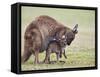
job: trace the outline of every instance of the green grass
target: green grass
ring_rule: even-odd
[[[30,59],[30,61],[29,59],[27,63],[26,61],[26,63],[22,65],[22,69],[25,70],[34,70],[45,69],[49,69],[64,68],[68,68],[83,67],[88,67],[95,66],[94,62],[95,63],[94,57],[95,59],[94,53],[95,55],[94,51],[91,51],[94,49],[90,49],[90,50],[87,51],[89,52],[82,50],[84,51],[78,51],[80,52],[74,51],[66,51],[67,59],[66,59],[63,57],[59,60],[64,61],[65,61],[65,63],[59,62],[52,64],[39,64],[35,65],[33,61],[34,61],[34,57],[32,56]],[[56,55],[55,54],[51,54],[51,60],[54,61],[56,60]],[[42,61],[44,60],[44,53],[41,53],[40,56],[39,60]]]
[[[61,23],[65,24],[65,26],[67,26],[71,28],[73,28],[76,23],[80,24],[79,25],[78,29],[78,33],[75,38],[75,39],[70,46],[66,47],[66,52],[67,58],[66,60],[63,56],[60,60],[65,61],[65,63],[58,62],[54,64],[41,64],[35,65],[34,62],[34,56],[32,55],[29,60],[25,63],[21,65],[23,71],[24,70],[33,70],[46,69],[63,68],[69,68],[86,67],[90,67],[95,66],[95,45],[94,47],[95,43],[95,36],[94,38],[95,34],[94,35],[95,31],[95,13],[92,9],[92,11],[88,10],[83,10],[67,9],[60,9],[42,8],[26,7],[22,7],[22,24],[21,22],[22,32],[21,31],[22,39],[21,37],[22,45],[21,43],[22,50],[21,48],[22,53],[21,54],[23,53],[24,41],[24,34],[25,30],[29,23],[33,21],[35,18],[36,17],[40,15],[46,15],[50,16],[54,18]],[[45,52],[39,54],[39,60],[42,61],[44,60],[45,56]],[[51,61],[56,60],[56,56],[55,54],[51,54]]]

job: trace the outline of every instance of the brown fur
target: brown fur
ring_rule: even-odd
[[[38,17],[33,21],[30,23],[26,29],[24,37],[24,52],[22,58],[22,62],[24,62],[28,60],[31,54],[34,54],[35,58],[35,62],[34,60],[35,63],[39,63],[38,54],[41,52],[45,51],[47,49],[48,45],[50,42],[51,41],[55,38],[59,41],[59,43],[65,46],[65,41],[63,41],[62,36],[63,35],[67,35],[65,34],[71,33],[69,34],[73,36],[75,35],[73,31],[69,28],[65,27],[65,26],[58,22],[54,19],[48,16],[40,16]]]
[[[44,63],[51,63],[50,58],[50,54],[52,53],[56,53],[57,62],[58,61],[60,60],[58,59],[62,57],[62,53],[66,59],[67,57],[65,54],[65,49],[63,50],[64,49],[60,46],[59,42],[58,42],[55,40],[54,40],[52,41],[48,44],[48,46],[46,50],[46,57],[44,61],[46,62]]]

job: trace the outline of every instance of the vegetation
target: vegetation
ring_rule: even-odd
[[[67,59],[66,59],[63,57],[59,60],[64,61],[65,61],[65,63],[61,62],[57,62],[53,64],[39,64],[35,65],[34,62],[34,56],[32,55],[28,61],[26,63],[22,64],[22,70],[33,70],[46,69],[63,68],[71,68],[84,67],[88,67],[95,66],[95,37],[94,38],[95,34],[94,35],[95,31],[94,32],[95,25],[95,13],[92,9],[92,11],[88,10],[82,10],[66,9],[58,9],[52,8],[54,9],[48,8],[41,8],[37,7],[39,8],[29,7],[22,7],[22,40],[21,38],[22,42],[22,48],[21,50],[23,54],[24,39],[23,36],[24,38],[24,33],[26,28],[30,22],[32,22],[35,18],[36,17],[40,15],[46,15],[50,16],[54,18],[58,21],[64,24],[66,24],[65,26],[72,28],[73,28],[76,23],[80,24],[79,25],[78,32],[75,39],[70,46],[66,47],[66,51]],[[39,60],[42,61],[44,60],[45,56],[45,52],[39,54]],[[55,61],[56,60],[56,56],[55,54],[51,54],[51,61]]]

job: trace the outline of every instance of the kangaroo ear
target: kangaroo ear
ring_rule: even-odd
[[[73,33],[77,34],[78,32],[77,27],[78,29],[78,24],[76,24],[72,31],[73,31]]]

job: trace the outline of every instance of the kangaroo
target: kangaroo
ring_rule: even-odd
[[[63,46],[70,45],[70,44],[75,37],[76,32],[77,34],[77,30],[78,24],[76,24],[76,26],[72,29],[69,28],[64,26],[64,25],[57,21],[53,18],[48,16],[42,15],[40,16],[35,18],[35,20],[30,23],[27,27],[25,31],[24,38],[24,51],[22,55],[22,63],[26,62],[32,54],[35,56],[35,60],[34,62],[35,64],[39,64],[39,53],[41,53],[47,49],[49,43],[55,38],[56,38],[57,42],[58,40],[62,47]],[[64,38],[61,37],[66,37]],[[45,60],[47,60],[46,58]]]
[[[62,47],[61,46],[58,41],[54,40],[52,41],[48,44],[48,46],[46,50],[46,59],[47,59],[45,63],[49,63],[47,64],[51,63],[50,60],[50,54],[52,53],[56,53],[56,55],[57,57],[56,56],[58,62],[60,57],[61,59],[62,55],[62,53],[67,60],[67,56],[65,54],[65,49]]]

